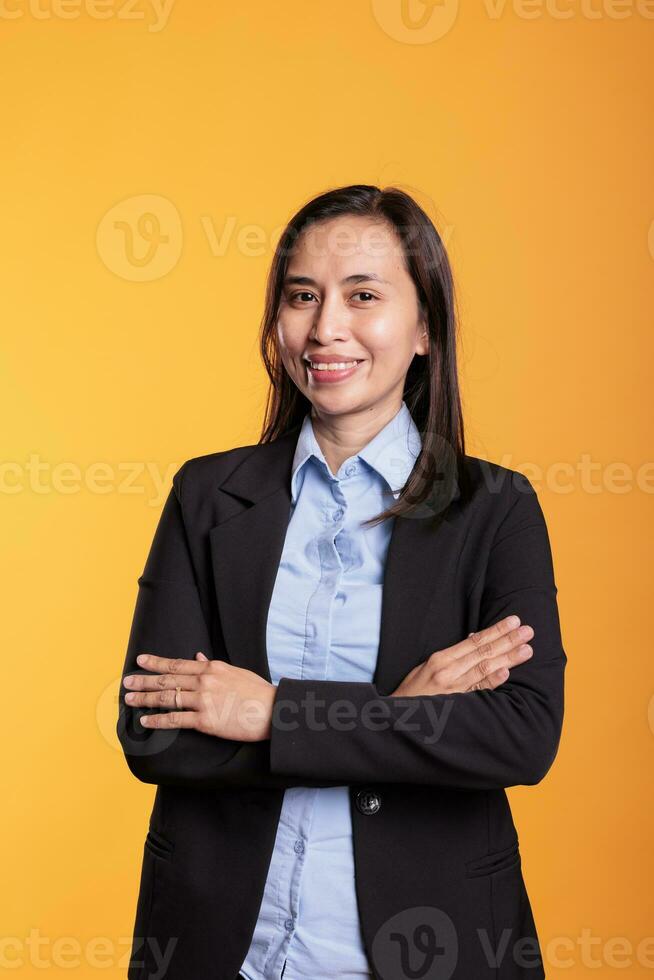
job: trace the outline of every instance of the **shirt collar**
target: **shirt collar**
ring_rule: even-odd
[[[396,500],[414,465],[422,444],[420,435],[404,399],[401,406],[396,414],[372,440],[353,457],[363,460],[386,480]],[[295,505],[299,491],[299,472],[307,461],[313,456],[319,461],[326,477],[330,472],[324,456],[316,439],[309,410],[303,420],[299,434],[292,464],[291,489],[292,501]]]

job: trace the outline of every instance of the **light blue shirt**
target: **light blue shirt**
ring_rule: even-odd
[[[379,513],[398,497],[421,449],[420,435],[404,400],[399,411],[359,453],[346,459],[334,477],[315,438],[310,411],[305,416],[298,437],[291,473],[291,514],[267,619],[267,654],[273,684],[283,677],[371,682],[377,662],[384,568],[394,517],[374,527],[361,528],[358,523]],[[355,874],[348,786],[318,788],[294,787],[285,790],[275,843],[252,943],[240,971],[247,980],[298,980],[330,978],[353,980],[371,976],[360,929],[355,888]]]

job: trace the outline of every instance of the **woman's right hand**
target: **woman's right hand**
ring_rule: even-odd
[[[493,689],[506,681],[509,675],[509,669],[525,661],[532,656],[533,651],[526,641],[533,637],[535,631],[528,625],[520,626],[519,616],[510,616],[448,648],[432,653],[424,662],[413,668],[391,695],[405,697],[475,691],[483,689]]]

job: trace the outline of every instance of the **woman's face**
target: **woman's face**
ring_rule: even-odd
[[[317,223],[301,234],[289,259],[277,321],[277,334],[283,363],[292,380],[320,414],[343,415],[373,408],[395,410],[400,408],[406,374],[415,354],[428,354],[427,324],[421,319],[416,288],[405,266],[400,242],[389,224],[359,216],[348,215]],[[358,362],[356,366],[336,371],[311,367],[307,360],[313,358],[324,363]]]

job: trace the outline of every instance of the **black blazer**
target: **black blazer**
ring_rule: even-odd
[[[144,845],[129,980],[234,980],[247,953],[259,911],[285,787],[350,785],[357,898],[363,936],[373,975],[380,980],[403,980],[410,977],[503,980],[544,977],[537,934],[522,873],[519,841],[504,788],[542,781],[557,753],[563,720],[565,667],[549,538],[538,497],[530,483],[516,471],[466,455],[465,464],[475,487],[470,502],[454,499],[436,530],[426,516],[395,519],[386,562],[378,662],[372,683],[282,678],[275,698],[279,713],[270,741],[240,743],[187,729],[145,730],[137,720],[147,709],[126,706],[121,682],[117,731],[131,773],[157,788]],[[267,615],[290,514],[290,474],[298,426],[272,443],[242,447],[188,459],[175,474],[141,577],[123,673],[143,673],[134,660],[139,652],[193,659],[197,650],[254,671],[270,680],[265,643]],[[412,668],[436,650],[446,648],[513,612],[534,628],[532,659],[512,669],[508,681],[494,690],[401,699],[389,695]],[[307,697],[319,699],[314,717],[305,709]]]

